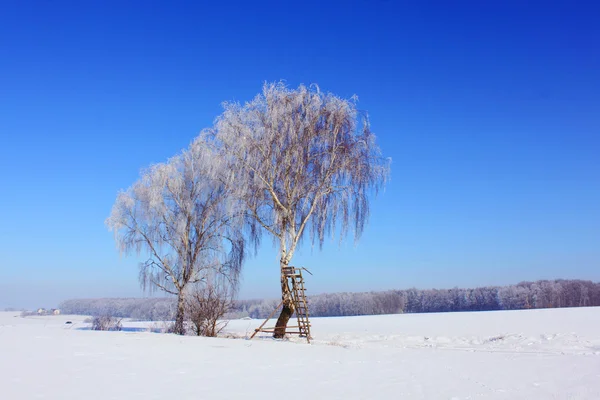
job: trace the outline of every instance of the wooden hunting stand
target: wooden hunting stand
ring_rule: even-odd
[[[310,272],[304,268],[297,268],[292,266],[284,267],[283,273],[290,284],[292,300],[294,305],[296,318],[298,322],[298,326],[289,326],[286,328],[297,328],[297,331],[286,331],[286,333],[295,334],[299,334],[300,337],[305,337],[309,343],[311,338],[308,305],[305,293],[305,288],[302,274],[302,270],[307,271],[310,275]],[[283,305],[283,300],[259,327],[255,331],[250,338],[251,339],[259,332],[273,333],[277,328],[273,327],[264,328],[264,326]]]

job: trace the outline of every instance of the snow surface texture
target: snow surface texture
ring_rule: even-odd
[[[314,341],[310,344],[296,336],[280,342],[264,336],[252,339],[182,337],[151,332],[161,328],[161,323],[124,321],[124,332],[92,332],[82,316],[20,317],[17,313],[0,312],[0,398],[5,400],[22,399],[222,399],[517,399],[600,399],[600,308],[542,310],[320,318],[312,319]],[[228,325],[226,336],[243,338],[261,324],[259,320],[234,320]]]

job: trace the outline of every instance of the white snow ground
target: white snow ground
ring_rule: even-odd
[[[324,318],[312,319],[314,340],[311,345],[297,338],[286,341],[276,341],[265,336],[251,341],[242,339],[185,337],[148,332],[161,324],[145,322],[125,322],[125,332],[91,332],[81,316],[20,317],[17,313],[0,312],[0,399],[87,399],[178,399],[409,399],[600,399],[600,308],[569,309]],[[245,336],[261,323],[257,320],[237,320],[230,323],[227,330],[231,336]]]

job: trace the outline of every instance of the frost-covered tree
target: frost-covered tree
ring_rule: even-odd
[[[235,196],[242,202],[250,217],[250,236],[257,244],[262,231],[269,232],[280,251],[280,270],[289,265],[300,241],[309,233],[312,243],[322,245],[326,236],[345,235],[352,229],[356,241],[361,235],[369,215],[369,199],[385,182],[389,172],[388,162],[382,158],[366,116],[358,111],[354,99],[346,100],[332,94],[322,92],[315,86],[290,89],[281,83],[264,84],[262,93],[246,104],[225,103],[223,112],[212,130],[213,142],[235,181]],[[288,319],[293,315],[294,309],[287,281],[282,271],[281,278],[283,309],[277,321],[274,337],[284,337]]]
[[[117,245],[121,252],[143,254],[149,257],[140,264],[140,283],[144,289],[159,289],[178,297],[174,331],[179,334],[184,334],[185,295],[188,287],[203,280],[207,274],[218,273],[228,277],[232,283],[236,283],[244,256],[244,241],[241,228],[243,218],[235,209],[230,196],[231,188],[220,179],[222,164],[206,146],[204,138],[200,137],[193,142],[188,149],[164,163],[153,165],[127,190],[120,193],[106,222],[109,228],[114,231]]]

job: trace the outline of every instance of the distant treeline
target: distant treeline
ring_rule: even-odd
[[[600,283],[580,280],[542,280],[534,282],[524,282],[514,285],[500,287],[496,286],[482,287],[471,289],[430,289],[424,290],[414,289],[375,292],[322,294],[309,297],[309,307],[311,316],[341,316],[414,313],[473,311],[507,310],[541,308],[600,306]],[[102,299],[76,299],[64,301],[60,307],[63,314],[97,315],[106,314],[118,317],[126,317],[143,320],[166,320],[172,318],[175,307],[175,300],[171,298],[106,298]],[[235,302],[234,309],[228,314],[228,318],[266,318],[280,302],[275,299],[261,300],[239,300]]]
[[[162,298],[107,298],[85,299],[74,299],[63,301],[59,306],[62,314],[91,315],[95,316],[108,315],[121,318],[131,318],[141,320],[150,320],[154,321],[169,320],[173,318],[176,305],[176,298]]]

